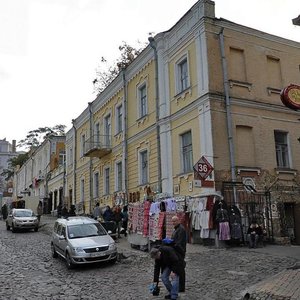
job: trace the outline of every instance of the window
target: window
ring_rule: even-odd
[[[96,123],[94,129],[94,142],[95,142],[97,147],[99,146],[100,138],[100,124],[98,123]]]
[[[239,49],[230,47],[229,60],[228,68],[229,78],[231,79],[245,82],[246,80],[246,71],[245,54],[243,49]]]
[[[139,103],[139,118],[141,118],[147,115],[147,95],[146,84],[144,84],[138,89]]]
[[[104,194],[106,195],[110,194],[110,168],[105,168],[104,171]]]
[[[66,157],[65,150],[59,150],[59,165],[61,166],[65,165],[65,161]]]
[[[84,133],[83,135],[82,133],[80,143],[81,144],[80,151],[80,156],[82,157],[84,155],[85,149],[85,142],[86,138]]]
[[[281,66],[280,61],[278,58],[267,56],[267,62],[266,77],[268,81],[269,86],[272,87],[276,88],[280,88],[282,87],[282,83]]]
[[[140,165],[140,184],[144,184],[148,183],[148,151],[146,150],[140,152],[140,161],[139,159]]]
[[[117,191],[121,191],[122,189],[122,162],[118,162],[116,165],[116,189]]]
[[[188,60],[186,56],[184,58],[177,63],[176,68],[177,87],[177,93],[181,93],[182,92],[188,88],[190,84],[189,81],[189,80]]]
[[[71,146],[69,149],[69,157],[67,157],[68,161],[68,165],[71,165],[73,162],[73,149]]]
[[[288,148],[287,137],[287,133],[285,132],[276,131],[274,132],[275,142],[276,154],[277,166],[286,168],[290,167],[289,160]]]
[[[119,105],[116,109],[116,134],[120,133],[121,131],[122,133],[123,127],[123,110],[122,105]]]
[[[105,145],[103,145],[107,148],[110,148],[111,146],[110,147],[111,139],[111,116],[110,114],[106,116],[104,120],[104,126],[105,142],[104,140]]]
[[[84,202],[84,179],[81,179],[80,184],[80,201],[83,202]]]
[[[94,187],[94,197],[97,198],[99,197],[99,173],[97,172],[98,173],[94,173],[94,179],[93,183]]]
[[[192,143],[192,138],[191,131],[190,131],[181,135],[181,141],[182,149],[181,147],[182,155],[182,169],[183,173],[186,173],[192,171],[193,166],[193,162]]]

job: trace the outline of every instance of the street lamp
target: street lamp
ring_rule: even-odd
[[[297,17],[293,19],[292,18],[292,23],[295,25],[300,26],[300,15],[297,16],[299,17]]]

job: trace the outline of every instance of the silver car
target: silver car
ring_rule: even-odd
[[[115,242],[100,223],[92,218],[76,216],[78,217],[61,218],[56,220],[52,234],[51,245],[52,256],[55,258],[59,255],[64,258],[69,269],[78,264],[84,264],[108,261],[115,262],[117,258],[117,248]]]
[[[16,232],[19,229],[34,229],[35,232],[37,232],[39,227],[39,223],[38,219],[35,215],[31,209],[20,209],[14,208],[8,216],[6,220],[6,226],[7,230],[12,230],[12,232]]]

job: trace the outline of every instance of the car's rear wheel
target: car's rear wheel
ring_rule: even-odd
[[[14,225],[12,223],[12,232],[15,233],[16,231],[16,229]]]
[[[72,262],[68,252],[66,254],[66,264],[68,269],[70,269],[74,268],[74,264]]]
[[[52,256],[53,258],[57,258],[58,256],[57,251],[56,253],[55,247],[53,243],[51,243],[51,250]]]
[[[9,230],[10,230],[10,226],[6,223],[6,229]]]

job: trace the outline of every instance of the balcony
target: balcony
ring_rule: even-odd
[[[111,145],[112,137],[109,135],[93,135],[93,136],[85,141],[84,148],[84,156],[89,157],[96,157],[101,158],[106,155],[110,153],[111,153],[112,149],[112,143]]]

